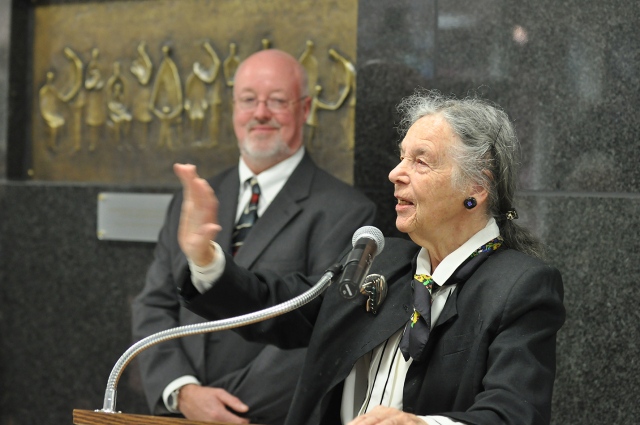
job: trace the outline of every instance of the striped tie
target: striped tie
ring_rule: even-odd
[[[244,209],[234,229],[232,236],[232,255],[235,255],[241,247],[252,226],[254,225],[258,218],[257,209],[260,196],[260,188],[256,177],[253,177],[247,181],[250,185],[251,193],[251,197],[249,202]]]

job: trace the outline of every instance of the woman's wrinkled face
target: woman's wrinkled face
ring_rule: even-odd
[[[409,235],[413,241],[422,246],[426,242],[434,244],[439,242],[439,238],[446,237],[456,231],[466,216],[463,201],[466,195],[453,185],[452,174],[456,166],[450,154],[451,148],[455,143],[460,143],[448,122],[439,114],[425,116],[416,121],[408,131],[400,146],[400,163],[390,172],[389,177],[395,188],[394,195],[397,199],[396,210],[397,214],[396,225],[399,230]]]

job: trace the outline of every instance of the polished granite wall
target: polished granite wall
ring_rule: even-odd
[[[10,25],[10,0],[0,0],[0,30],[0,160],[0,182],[6,175],[6,165],[7,129],[8,93],[8,80]]]
[[[497,0],[455,1],[361,0],[359,10],[357,67],[358,71],[355,183],[379,204],[382,212],[378,225],[388,234],[394,234],[392,190],[385,175],[396,162],[395,104],[419,86],[462,95],[478,93],[502,105],[515,121],[523,149],[518,208],[522,223],[532,227],[548,246],[550,260],[564,275],[567,322],[558,339],[558,369],[553,408],[553,424],[581,424],[585,423],[634,424],[640,412],[640,314],[635,305],[640,299],[637,283],[640,273],[640,193],[640,46],[636,26],[640,19],[640,4],[635,0],[503,1]],[[8,60],[9,31],[3,21],[16,12],[9,0],[0,0],[0,249],[0,425],[37,423],[70,424],[72,408],[100,409],[108,372],[129,343],[129,301],[140,289],[153,247],[149,244],[98,241],[95,236],[96,194],[103,190],[140,191],[146,188],[107,187],[26,182],[6,178],[14,159],[10,147],[23,142],[16,124],[7,122]],[[127,368],[119,384],[118,408],[128,413],[145,413],[134,363]]]

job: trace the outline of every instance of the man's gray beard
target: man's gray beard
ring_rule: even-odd
[[[242,144],[240,148],[242,154],[247,157],[257,161],[272,159],[276,159],[289,156],[290,152],[289,146],[278,136],[272,143],[272,146],[268,149],[255,149],[255,144],[248,135]]]

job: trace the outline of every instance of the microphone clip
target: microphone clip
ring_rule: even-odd
[[[385,277],[379,274],[370,274],[365,279],[360,287],[361,294],[369,296],[366,304],[366,311],[375,315],[386,297],[388,289]]]

